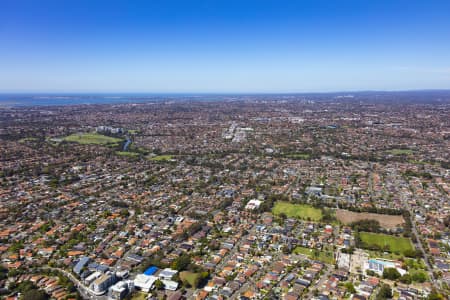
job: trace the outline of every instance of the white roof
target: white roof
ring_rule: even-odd
[[[163,283],[165,287],[165,289],[175,291],[178,287],[178,283],[174,281],[170,280],[161,280]]]
[[[259,208],[260,204],[261,206],[262,201],[255,199],[251,199],[253,200],[250,200],[247,204],[245,208],[248,209],[252,209]]]
[[[249,203],[258,205],[262,203],[262,201],[261,200],[253,199],[248,202]]]
[[[97,271],[93,273],[86,278],[85,281],[92,281],[96,279],[101,276],[102,273],[101,273]]]
[[[171,268],[167,268],[163,270],[162,270],[159,275],[159,277],[167,278],[171,278],[172,277],[179,272],[177,270],[169,269]]]
[[[120,285],[115,285],[111,287],[111,291],[115,292],[119,292],[120,293],[126,290],[126,286]]]
[[[158,278],[155,276],[142,274],[138,274],[134,280],[134,284],[135,286],[140,288],[143,290],[150,290],[152,287],[154,283]]]

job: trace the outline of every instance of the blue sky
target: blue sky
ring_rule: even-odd
[[[366,90],[450,89],[450,1],[342,0],[281,1],[255,0],[214,0],[194,1],[150,0],[146,1],[44,0],[0,0],[0,92],[254,92],[288,92]]]

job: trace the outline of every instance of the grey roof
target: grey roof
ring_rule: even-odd
[[[82,270],[87,263],[89,263],[90,259],[89,257],[82,257],[79,261],[74,267],[73,270],[76,274],[80,274]]]

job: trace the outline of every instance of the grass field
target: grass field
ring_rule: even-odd
[[[323,262],[329,264],[334,264],[334,256],[332,251],[323,251],[302,247],[296,247],[293,251],[293,253],[297,254],[301,254],[305,255],[314,260],[322,261]]]
[[[168,161],[174,158],[172,155],[159,155],[157,156],[151,157],[150,160],[153,161]]]
[[[272,211],[274,215],[279,215],[283,213],[288,217],[294,217],[302,219],[307,220],[308,218],[313,221],[320,221],[322,218],[322,213],[320,209],[317,209],[309,205],[301,204],[294,204],[287,202],[279,201],[275,203]]]
[[[396,155],[409,155],[413,154],[413,151],[409,149],[392,149],[387,151],[389,154]]]
[[[200,280],[200,276],[202,276],[198,273],[195,273],[187,271],[184,271],[180,273],[180,279],[183,281],[187,282],[193,287],[195,287],[197,284],[198,280]]]
[[[139,155],[139,153],[134,152],[118,151],[115,153],[120,156],[131,157],[138,157]]]
[[[412,245],[410,239],[402,237],[398,237],[384,234],[371,233],[365,232],[361,232],[359,235],[361,240],[366,247],[370,248],[373,246],[379,247],[382,250],[386,250],[390,252],[396,252],[403,253],[409,250],[414,250]]]
[[[73,134],[63,138],[64,141],[71,142],[75,142],[80,144],[84,144],[105,145],[116,144],[118,145],[122,140],[123,139],[106,136],[100,134],[94,133],[76,133],[78,134]]]

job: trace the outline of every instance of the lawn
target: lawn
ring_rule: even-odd
[[[293,251],[294,254],[301,254],[305,255],[314,260],[322,261],[323,262],[329,264],[334,264],[334,255],[332,251],[321,251],[319,250],[302,247],[296,247]]]
[[[381,258],[391,260],[397,260],[404,259],[406,255],[398,253],[400,254],[398,254],[389,252],[383,252],[371,250],[367,250],[368,253],[370,258]]]
[[[294,217],[307,220],[308,219],[315,221],[320,221],[322,218],[322,213],[320,209],[317,209],[309,205],[303,204],[295,204],[283,201],[279,201],[275,203],[272,211],[274,215],[279,215],[283,213],[288,217]]]
[[[196,287],[201,275],[199,273],[195,273],[187,271],[184,271],[180,273],[180,278],[181,280],[189,283],[192,287]]]
[[[148,294],[146,293],[141,292],[137,292],[132,295],[131,300],[143,300],[147,299]]]
[[[120,143],[123,139],[111,137],[95,133],[76,133],[78,134],[73,134],[63,138],[64,141],[71,142],[75,142],[81,144],[107,145],[112,144],[116,144]]]
[[[392,149],[387,151],[389,154],[396,155],[409,155],[413,154],[413,151],[409,149]]]
[[[376,247],[380,248],[381,251],[385,250],[390,252],[394,252],[403,253],[409,250],[414,250],[412,245],[410,239],[402,237],[398,237],[384,234],[371,233],[365,232],[361,232],[359,235],[361,240],[365,247],[369,248]]]
[[[168,161],[173,159],[173,156],[171,155],[160,155],[152,157],[149,159],[152,161]]]

